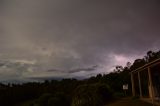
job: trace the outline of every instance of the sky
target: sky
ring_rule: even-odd
[[[31,81],[46,78],[87,78],[100,73],[104,74],[112,71],[116,65],[120,65],[124,66],[128,62],[132,62],[138,58],[143,58],[147,51],[152,50],[159,50],[160,36],[160,0],[0,0],[0,81]]]

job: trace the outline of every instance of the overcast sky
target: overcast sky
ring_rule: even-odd
[[[37,78],[56,77],[62,77],[67,78],[69,77],[84,78],[101,73],[107,73],[113,70],[115,65],[125,65],[127,61],[133,62],[137,58],[142,58],[148,50],[159,50],[160,36],[160,0],[0,0],[0,81],[9,80],[32,80]]]

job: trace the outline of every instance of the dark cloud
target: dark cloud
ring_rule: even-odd
[[[67,70],[67,72],[70,73],[75,73],[83,71],[85,72],[94,71],[98,68],[98,65],[93,66],[88,68],[80,68],[69,70]],[[65,71],[64,70],[54,69],[50,69],[52,70],[48,70],[48,72],[61,72],[66,72],[66,69]]]
[[[33,75],[43,77],[59,76],[57,77],[73,76],[80,77],[88,75],[94,75],[98,73],[109,72],[116,64],[124,65],[128,61],[132,61],[136,58],[143,56],[146,51],[159,49],[160,37],[160,4],[159,0],[89,0],[21,0],[16,0],[12,1],[8,0],[1,2],[0,6],[4,8],[0,12],[1,21],[0,30],[0,59],[9,60],[23,60],[34,62],[34,72],[24,72],[27,77]],[[104,67],[89,67],[96,65]],[[52,71],[46,71],[50,69]],[[83,68],[88,67],[90,68]]]
[[[98,68],[97,64],[96,66],[93,66],[89,68],[83,68],[75,69],[68,72],[70,73],[74,73],[84,71],[85,72],[86,71],[87,72],[94,71]]]

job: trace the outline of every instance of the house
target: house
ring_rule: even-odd
[[[137,69],[132,71],[131,74],[132,91],[133,96],[137,96],[141,99],[147,102],[154,103],[152,104],[160,105],[160,59],[158,59],[145,65]]]

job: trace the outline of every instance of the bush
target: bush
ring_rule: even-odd
[[[68,102],[66,97],[64,93],[59,92],[57,93],[53,96],[53,97],[48,100],[48,106],[69,106],[69,102]]]
[[[48,104],[48,99],[52,97],[52,95],[48,93],[44,93],[46,94],[42,94],[39,98],[38,97],[37,104],[39,104],[39,106],[47,106]]]
[[[75,92],[74,90],[74,95],[72,100],[72,104],[70,105],[75,106],[98,106],[102,105],[106,102],[112,99],[112,95],[111,91],[107,85],[105,84],[91,84],[87,85],[82,85],[76,88]]]
[[[39,106],[69,106],[69,102],[68,102],[66,97],[64,93],[58,92],[56,93],[52,95],[53,94],[47,94],[49,93],[44,94],[38,98],[36,103],[34,104],[37,104]]]
[[[114,95],[115,98],[120,98],[125,97],[125,94],[122,92],[115,92]]]

